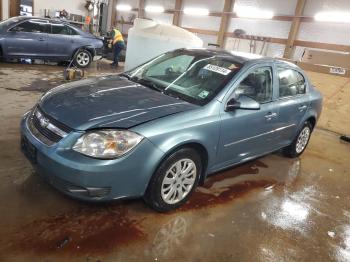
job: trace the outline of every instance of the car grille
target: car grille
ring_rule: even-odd
[[[55,119],[45,113],[38,107],[36,107],[29,116],[27,120],[28,127],[32,134],[39,140],[45,144],[50,146],[58,142],[69,133],[73,130],[71,128],[61,123]]]

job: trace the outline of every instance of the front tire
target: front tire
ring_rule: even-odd
[[[145,202],[151,207],[157,211],[162,212],[166,212],[177,208],[186,202],[197,185],[202,171],[202,162],[198,152],[190,148],[183,148],[173,153],[162,162],[153,176],[149,184],[144,197]]]
[[[89,66],[91,64],[92,60],[92,56],[90,52],[86,50],[80,50],[75,54],[74,63],[75,65],[80,68],[85,68]]]
[[[294,158],[299,156],[303,153],[307,146],[311,136],[312,130],[312,126],[309,122],[305,122],[303,126],[291,145],[288,146],[283,149],[283,153],[287,156],[291,158]]]

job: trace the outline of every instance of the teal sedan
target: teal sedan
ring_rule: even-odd
[[[163,54],[148,62],[122,74],[87,79],[59,86],[47,92],[33,108],[24,115],[21,125],[21,143],[23,151],[36,169],[38,174],[59,190],[70,196],[87,201],[106,201],[124,198],[143,198],[147,204],[156,210],[163,212],[177,208],[187,201],[198,184],[203,183],[207,176],[221,170],[262,156],[281,149],[288,157],[298,157],[305,150],[322,108],[322,97],[301,69],[294,64],[269,58],[264,58],[249,54],[203,49],[180,49]]]

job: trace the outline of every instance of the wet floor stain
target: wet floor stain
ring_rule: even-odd
[[[37,220],[18,229],[11,238],[12,239],[7,245],[8,249],[7,252],[17,253],[21,253],[25,252],[39,254],[48,254],[52,253],[90,255],[104,254],[133,243],[146,239],[146,235],[139,224],[142,220],[136,220],[129,218],[126,208],[120,206],[115,207],[99,208],[85,208],[76,212],[62,214],[51,218]]]
[[[266,164],[259,160],[255,160],[241,165],[239,165],[216,174],[210,176],[205,182],[204,187],[207,188],[212,186],[215,182],[224,180],[225,179],[232,178],[247,174],[250,175],[255,175],[259,174],[259,168],[269,168]]]
[[[205,183],[202,187],[198,187],[197,189],[190,198],[188,202],[179,209],[183,211],[194,209],[204,208],[226,203],[242,196],[255,189],[272,187],[278,184],[278,182],[274,180],[260,180],[246,181],[235,183],[230,180],[236,177],[244,175],[259,175],[259,168],[268,168],[268,166],[259,160],[256,160],[213,175],[207,179]]]
[[[32,91],[44,93],[53,88],[62,84],[69,82],[64,79],[63,72],[68,65],[67,63],[63,66],[56,63],[50,63],[51,66],[38,63],[29,64],[4,63],[0,65],[0,86],[9,91]],[[102,76],[106,75],[115,74],[122,71],[122,68],[113,69],[106,60],[95,62],[88,68],[84,70],[86,77]],[[20,76],[20,80],[11,78],[13,74]],[[14,82],[9,81],[9,77]],[[77,78],[72,81],[80,80]]]
[[[222,189],[220,193],[217,194],[209,189],[210,190],[197,191],[193,194],[187,203],[180,208],[180,210],[184,211],[203,208],[212,207],[220,204],[224,204],[235,199],[242,197],[248,193],[254,190],[263,188],[268,189],[278,185],[278,182],[274,180],[261,180],[257,181],[246,181],[232,185],[228,185]]]
[[[61,76],[55,75],[54,78],[46,79],[38,79],[32,82],[30,85],[22,87],[21,90],[24,91],[34,91],[45,92],[55,87],[63,84],[67,82]]]
[[[131,218],[128,213],[129,207],[128,202],[100,205],[87,206],[77,211],[62,214],[57,216],[36,220],[19,228],[11,235],[6,244],[0,244],[6,247],[5,252],[22,254],[20,253],[49,254],[68,255],[72,254],[77,255],[96,255],[105,254],[126,246],[137,243],[145,243],[148,238],[148,234],[147,230],[142,228],[141,223],[146,219],[154,219],[163,215],[154,212],[145,217],[141,215]],[[235,182],[231,179],[241,175],[259,175],[259,168],[265,168],[269,167],[260,161],[254,161],[220,173],[219,173],[208,178],[207,182],[192,195],[187,203],[175,212],[184,212],[197,209],[205,208],[209,208],[219,204],[224,204],[239,198],[256,189],[267,188],[275,186],[277,182],[273,180],[263,180],[265,179],[239,182]],[[171,212],[170,215],[175,213]]]

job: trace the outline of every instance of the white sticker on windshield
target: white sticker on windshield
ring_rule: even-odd
[[[204,90],[198,94],[199,97],[203,99],[204,99],[209,95],[209,91]]]
[[[210,64],[206,65],[203,69],[204,69],[214,72],[224,75],[228,75],[230,72],[231,74],[231,70],[218,66]]]

